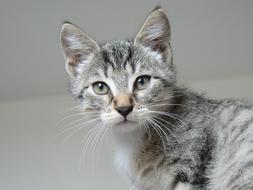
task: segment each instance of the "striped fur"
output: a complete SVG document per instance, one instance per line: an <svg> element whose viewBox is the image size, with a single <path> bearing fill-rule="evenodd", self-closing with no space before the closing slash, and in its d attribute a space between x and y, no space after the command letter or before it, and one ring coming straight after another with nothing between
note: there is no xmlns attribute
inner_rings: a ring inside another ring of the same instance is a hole
<svg viewBox="0 0 253 190"><path fill-rule="evenodd" d="M71 80L71 92L81 103L83 110L93 110L99 113L98 119L103 126L111 129L116 145L115 164L119 172L128 177L133 185L133 189L142 190L230 190L238 189L245 190L253 189L253 106L245 101L228 99L222 100L214 100L178 86L176 82L176 72L173 64L170 43L170 26L167 18L161 9L156 9L149 15L134 41L112 41L99 44L88 36L75 26L68 23L63 25L61 36L61 40L66 60L66 68ZM124 118L115 110L115 102L116 98L123 106L130 105L129 100L133 106L131 113ZM99 95L94 92L92 84L99 81L104 82L110 90L107 95ZM150 75L150 82L145 90L137 90L135 85L137 78L143 75Z"/></svg>

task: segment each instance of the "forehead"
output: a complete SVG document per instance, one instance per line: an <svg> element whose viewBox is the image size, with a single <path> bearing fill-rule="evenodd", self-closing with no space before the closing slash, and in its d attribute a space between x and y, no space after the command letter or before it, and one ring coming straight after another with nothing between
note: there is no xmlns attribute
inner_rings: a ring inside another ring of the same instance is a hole
<svg viewBox="0 0 253 190"><path fill-rule="evenodd" d="M123 41L117 41L113 42L108 42L105 44L101 46L101 53L103 61L103 73L108 80L114 83L114 85L119 89L117 90L122 90L126 88L128 86L129 80L134 74L136 70L136 62L134 65L134 48L132 43L131 42Z"/></svg>
<svg viewBox="0 0 253 190"><path fill-rule="evenodd" d="M149 47L138 46L134 46L133 42L127 41L111 41L104 44L100 45L102 58L103 68L105 75L107 75L110 67L112 68L113 72L118 73L131 69L132 74L136 72L140 73L150 71L160 70L164 70L166 66L163 62L161 54L157 52L152 51Z"/></svg>
<svg viewBox="0 0 253 190"><path fill-rule="evenodd" d="M110 66L112 68L114 72L119 72L126 69L127 64L131 63L130 64L134 72L135 68L132 60L134 48L132 43L127 41L111 41L113 42L108 42L105 44L101 46L101 53L104 64L104 71L106 75L107 73L107 71Z"/></svg>

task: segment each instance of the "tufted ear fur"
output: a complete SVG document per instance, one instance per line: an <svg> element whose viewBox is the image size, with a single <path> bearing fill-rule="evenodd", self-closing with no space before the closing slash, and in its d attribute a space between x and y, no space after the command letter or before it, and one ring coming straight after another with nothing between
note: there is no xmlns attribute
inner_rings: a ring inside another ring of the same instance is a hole
<svg viewBox="0 0 253 190"><path fill-rule="evenodd" d="M170 36L170 25L168 19L166 15L161 8L158 8L153 11L149 14L140 30L135 38L134 43L135 44L140 44L144 46L144 47L148 47L155 51L162 53L163 53L169 48Z"/></svg>
<svg viewBox="0 0 253 190"><path fill-rule="evenodd" d="M95 52L99 50L99 47L97 43L91 38L83 32L77 27L72 24L68 23L64 23L62 26L61 33L61 44L66 60L66 69L69 75L72 77L76 76L80 70L80 68L81 64L85 64L91 60Z"/></svg>

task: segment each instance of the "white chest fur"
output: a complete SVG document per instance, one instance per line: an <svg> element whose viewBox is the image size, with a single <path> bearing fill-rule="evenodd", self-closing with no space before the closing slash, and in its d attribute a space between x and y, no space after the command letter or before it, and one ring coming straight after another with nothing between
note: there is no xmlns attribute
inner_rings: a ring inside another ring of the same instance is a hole
<svg viewBox="0 0 253 190"><path fill-rule="evenodd" d="M132 175L132 163L133 153L125 150L117 150L115 154L114 161L115 166L117 170L120 174L124 176L131 177Z"/></svg>
<svg viewBox="0 0 253 190"><path fill-rule="evenodd" d="M114 160L115 166L118 172L122 175L126 177L131 179L137 183L138 186L143 187L140 189L154 189L153 187L161 189L167 189L167 187L170 187L174 180L174 178L172 174L165 173L161 172L160 175L155 174L155 175L148 176L140 181L138 180L136 181L135 170L133 162L135 157L139 150L139 147L142 145L144 132L140 129L140 130L127 133L115 132L113 132L116 146L116 150ZM190 185L188 184L179 183L175 188L174 190L190 190Z"/></svg>
<svg viewBox="0 0 253 190"><path fill-rule="evenodd" d="M175 190L190 190L191 189L191 185L189 184L182 183L178 183L178 184L175 188Z"/></svg>
<svg viewBox="0 0 253 190"><path fill-rule="evenodd" d="M113 133L116 147L114 160L115 166L119 173L123 175L128 177L132 177L133 172L132 171L133 167L133 163L132 162L134 157L138 151L139 148L143 142L143 137L144 133L142 129L138 129L138 130L130 132L124 133L121 132L123 131L114 131Z"/></svg>

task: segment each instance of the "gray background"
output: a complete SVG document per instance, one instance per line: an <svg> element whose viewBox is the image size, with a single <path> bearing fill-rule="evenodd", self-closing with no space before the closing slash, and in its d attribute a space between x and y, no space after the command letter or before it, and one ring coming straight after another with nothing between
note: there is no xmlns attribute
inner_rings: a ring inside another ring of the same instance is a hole
<svg viewBox="0 0 253 190"><path fill-rule="evenodd" d="M139 1L131 0L123 1L115 0L97 1L76 0L48 1L7 0L0 2L0 47L1 51L0 78L1 93L0 100L9 100L39 96L65 94L67 79L64 71L62 54L59 43L59 35L61 23L66 20L71 21L81 27L85 31L99 41L118 39L133 38L143 22L145 17L157 4L161 4L168 15L172 26L172 43L175 54L175 63L184 82L208 79L251 75L253 68L252 60L253 38L253 21L253 1L249 0L218 0L206 1L200 0L186 1L152 1L146 0Z"/></svg>
<svg viewBox="0 0 253 190"><path fill-rule="evenodd" d="M96 159L91 162L86 162L79 172L78 163L80 155L81 141L87 130L82 131L65 143L62 142L70 133L54 138L62 129L56 123L71 112L63 112L75 104L68 93L67 88L68 78L64 70L64 61L59 42L59 35L61 23L66 20L71 21L81 27L86 32L99 41L118 39L133 38L143 22L147 14L158 4L162 5L170 20L172 28L172 43L174 54L174 62L177 66L179 75L179 82L191 87L200 92L207 92L209 96L218 98L233 97L247 98L253 100L253 67L252 60L253 40L252 36L253 32L253 0L214 0L210 1L196 0L152 1L148 0L136 1L132 0L124 1L114 0L100 1L96 0L90 1L53 1L1 0L0 5L0 128L0 189L9 190L82 190L86 189L97 190L129 189L128 182L120 177L113 169L112 162L112 150L113 145L110 138L102 146L96 154Z"/></svg>

